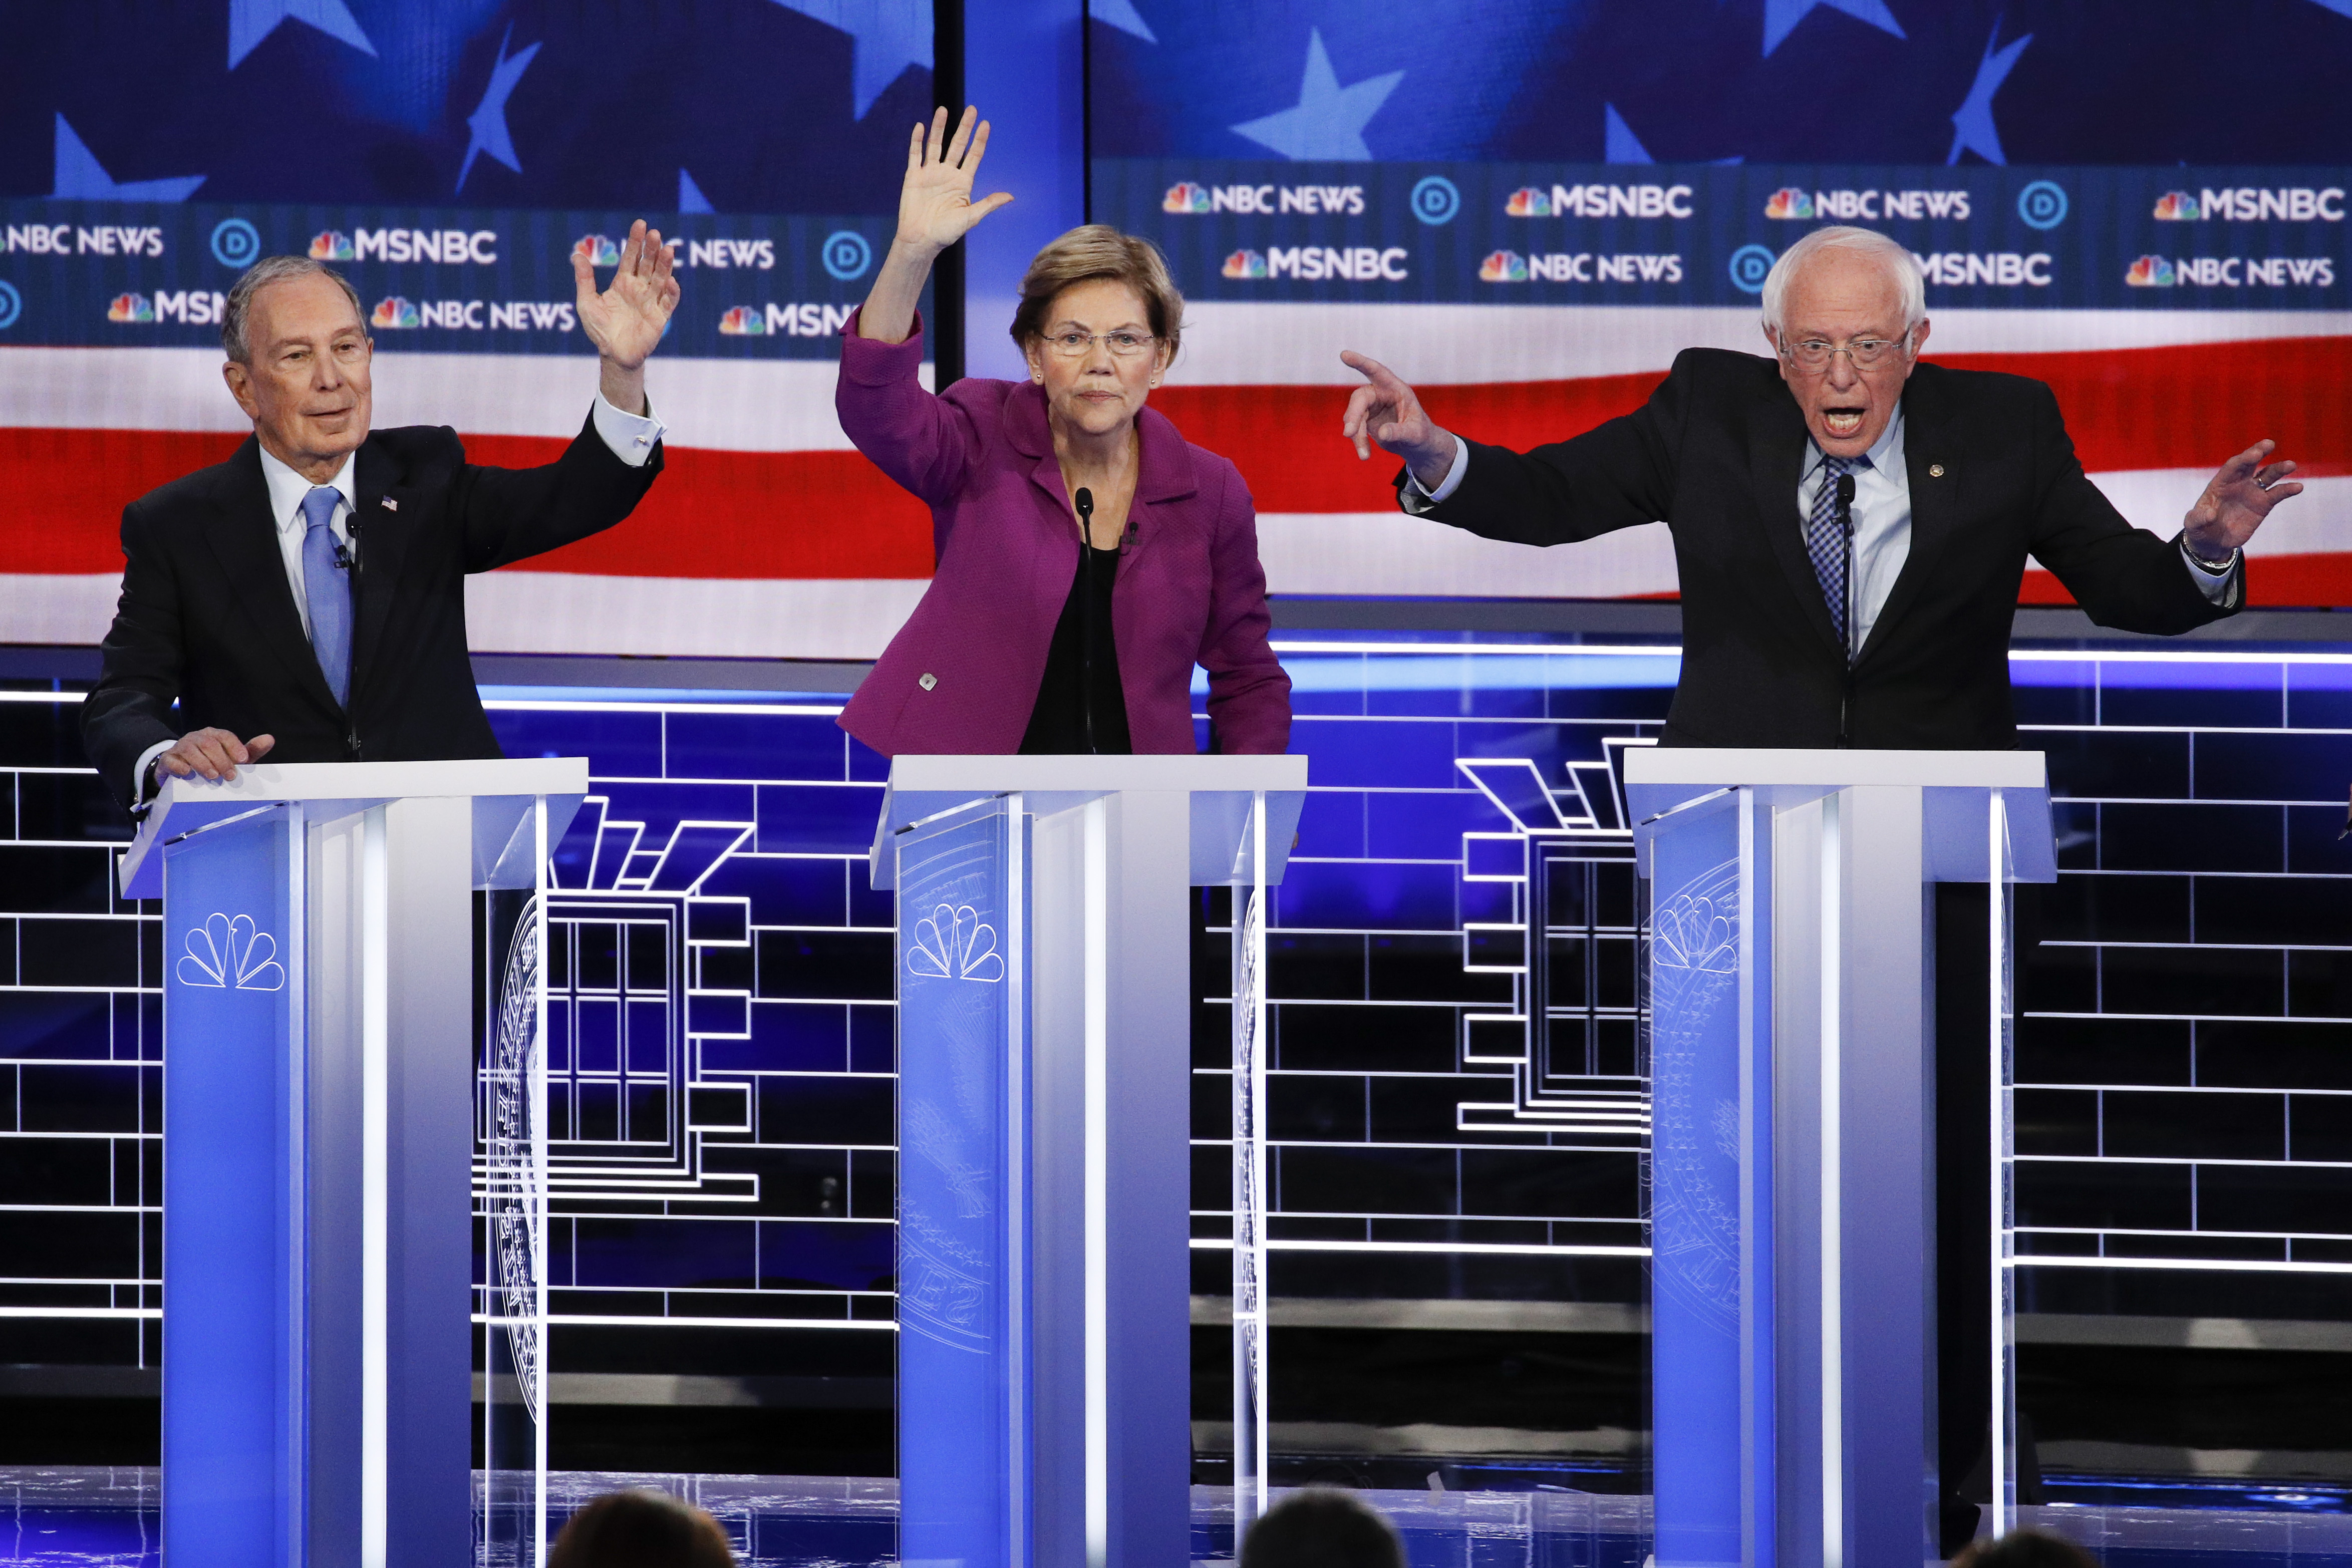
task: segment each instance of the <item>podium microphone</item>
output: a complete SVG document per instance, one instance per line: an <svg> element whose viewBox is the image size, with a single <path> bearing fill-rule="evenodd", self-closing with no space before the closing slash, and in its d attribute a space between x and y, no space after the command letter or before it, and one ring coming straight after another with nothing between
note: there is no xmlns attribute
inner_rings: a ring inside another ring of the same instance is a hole
<svg viewBox="0 0 2352 1568"><path fill-rule="evenodd" d="M1856 591L1854 581L1854 529L1852 514L1852 505L1855 493L1855 480L1850 473L1838 476L1835 495L1837 520L1843 532L1845 555L1845 613L1844 620L1848 660L1851 664L1853 652L1854 611L1856 604Z"/></svg>
<svg viewBox="0 0 2352 1568"><path fill-rule="evenodd" d="M1094 550L1091 539L1091 520L1095 502L1089 487L1080 486L1074 492L1073 502L1081 525L1080 554L1081 636L1080 660L1082 727L1087 754L1096 753L1092 697L1094 686L1092 658L1094 637Z"/></svg>

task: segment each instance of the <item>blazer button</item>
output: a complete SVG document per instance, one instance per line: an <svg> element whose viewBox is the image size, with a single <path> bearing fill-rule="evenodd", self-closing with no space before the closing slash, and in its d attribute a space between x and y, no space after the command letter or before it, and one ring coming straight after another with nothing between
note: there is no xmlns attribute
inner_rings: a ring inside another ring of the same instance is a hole
<svg viewBox="0 0 2352 1568"><path fill-rule="evenodd" d="M919 686L927 692L935 688L937 684L937 678L933 674L926 673L919 677Z"/></svg>

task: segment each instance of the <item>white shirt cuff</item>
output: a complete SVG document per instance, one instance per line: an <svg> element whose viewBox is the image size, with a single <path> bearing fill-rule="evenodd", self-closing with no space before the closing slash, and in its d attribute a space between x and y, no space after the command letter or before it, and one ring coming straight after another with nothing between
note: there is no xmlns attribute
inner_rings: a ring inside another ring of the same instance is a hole
<svg viewBox="0 0 2352 1568"><path fill-rule="evenodd" d="M150 787L148 770L159 757L177 743L173 740L164 740L152 745L142 753L136 763L132 778L134 796L132 805L137 807L148 804L157 791Z"/></svg>
<svg viewBox="0 0 2352 1568"><path fill-rule="evenodd" d="M2184 546L2180 551L2184 564L2200 590L2210 602L2222 603L2238 563L2234 551L2231 565L2218 573L2210 570L2199 562Z"/></svg>
<svg viewBox="0 0 2352 1568"><path fill-rule="evenodd" d="M1433 491L1423 486L1417 476L1408 475L1408 485L1432 503L1442 503L1457 489L1466 471L1467 444L1456 436L1454 455L1445 476Z"/></svg>
<svg viewBox="0 0 2352 1568"><path fill-rule="evenodd" d="M654 413L648 395L646 415L629 414L612 404L599 393L592 410L592 422L609 449L628 466L643 466L649 459L654 448L666 434L666 426Z"/></svg>

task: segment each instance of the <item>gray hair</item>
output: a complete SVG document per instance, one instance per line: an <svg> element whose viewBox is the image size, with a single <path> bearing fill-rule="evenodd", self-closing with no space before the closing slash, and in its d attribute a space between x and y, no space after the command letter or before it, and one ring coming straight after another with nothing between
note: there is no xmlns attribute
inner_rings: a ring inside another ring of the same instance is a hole
<svg viewBox="0 0 2352 1568"><path fill-rule="evenodd" d="M1777 259L1762 285L1762 317L1764 324L1778 333L1783 327L1785 295L1791 280L1807 261L1822 251L1832 249L1854 251L1880 258L1896 288L1904 312L1904 327L1906 333L1926 318L1925 275L1917 258L1908 247L1883 233L1854 226L1828 226L1807 233Z"/></svg>
<svg viewBox="0 0 2352 1568"><path fill-rule="evenodd" d="M247 338L247 324L252 300L261 289L272 284L316 274L331 278L348 298L365 334L366 312L353 286L337 270L305 256L286 255L267 257L251 266L238 279L229 293L222 318L222 340L229 360L241 364L251 364L251 346Z"/></svg>

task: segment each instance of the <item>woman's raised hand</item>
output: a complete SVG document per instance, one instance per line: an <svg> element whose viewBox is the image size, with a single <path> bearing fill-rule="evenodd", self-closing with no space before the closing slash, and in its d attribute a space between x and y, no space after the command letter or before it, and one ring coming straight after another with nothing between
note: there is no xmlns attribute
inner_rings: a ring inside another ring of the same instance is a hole
<svg viewBox="0 0 2352 1568"><path fill-rule="evenodd" d="M975 203L971 196L977 170L989 140L990 125L977 119L976 109L967 106L951 139L947 136L947 110L940 107L928 129L919 123L913 130L900 204L897 236L898 243L936 252L956 243L985 215L1013 200L1010 193L999 192Z"/></svg>

